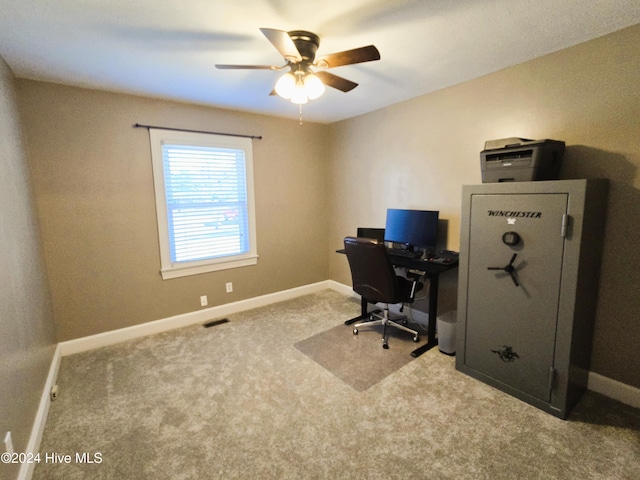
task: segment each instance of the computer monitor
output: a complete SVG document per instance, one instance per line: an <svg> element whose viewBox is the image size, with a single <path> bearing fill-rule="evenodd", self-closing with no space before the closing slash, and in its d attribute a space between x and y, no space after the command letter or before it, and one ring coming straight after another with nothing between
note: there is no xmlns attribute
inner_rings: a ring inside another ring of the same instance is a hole
<svg viewBox="0 0 640 480"><path fill-rule="evenodd" d="M386 219L385 234L384 238L386 242L399 243L409 250L435 250L438 227L439 212L435 211L396 209L388 209Z"/></svg>
<svg viewBox="0 0 640 480"><path fill-rule="evenodd" d="M374 239L380 241L380 242L384 241L385 230L382 228L375 228L357 227L357 237L361 237Z"/></svg>

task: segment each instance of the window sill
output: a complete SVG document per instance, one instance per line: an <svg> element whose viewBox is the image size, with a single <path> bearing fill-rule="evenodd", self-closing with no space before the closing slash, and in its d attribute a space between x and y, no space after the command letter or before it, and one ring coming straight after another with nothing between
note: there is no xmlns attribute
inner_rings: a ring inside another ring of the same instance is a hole
<svg viewBox="0 0 640 480"><path fill-rule="evenodd" d="M163 268L160 272L163 280L164 280L206 273L210 272L236 268L247 266L256 265L257 263L258 255L253 256L219 261L213 263L203 264L195 266L194 265L186 266L175 266L168 268Z"/></svg>

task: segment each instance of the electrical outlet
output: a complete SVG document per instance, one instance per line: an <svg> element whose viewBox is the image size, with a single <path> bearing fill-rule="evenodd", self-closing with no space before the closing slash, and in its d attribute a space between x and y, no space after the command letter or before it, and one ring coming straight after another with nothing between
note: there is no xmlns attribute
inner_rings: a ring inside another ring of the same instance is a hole
<svg viewBox="0 0 640 480"><path fill-rule="evenodd" d="M233 286L232 282L227 282L226 285L226 293L229 293L233 292Z"/></svg>
<svg viewBox="0 0 640 480"><path fill-rule="evenodd" d="M50 393L50 397L51 401L55 401L57 399L58 395L58 387L59 386L55 385L51 388Z"/></svg>
<svg viewBox="0 0 640 480"><path fill-rule="evenodd" d="M206 295L204 295L200 297L200 302L203 307L208 305L208 300Z"/></svg>
<svg viewBox="0 0 640 480"><path fill-rule="evenodd" d="M12 442L12 436L10 431L8 431L5 436L4 438L5 452L12 454L15 453L14 450Z"/></svg>

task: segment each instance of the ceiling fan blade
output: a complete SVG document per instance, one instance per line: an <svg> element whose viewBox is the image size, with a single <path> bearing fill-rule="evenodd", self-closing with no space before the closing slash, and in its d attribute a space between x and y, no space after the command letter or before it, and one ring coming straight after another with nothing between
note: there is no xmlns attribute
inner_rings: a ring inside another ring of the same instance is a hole
<svg viewBox="0 0 640 480"><path fill-rule="evenodd" d="M258 65L236 65L220 64L216 64L215 67L219 69L258 69L279 70L285 67L276 66Z"/></svg>
<svg viewBox="0 0 640 480"><path fill-rule="evenodd" d="M288 61L295 63L302 61L302 57L295 44L286 31L266 28L260 28L261 31L274 46L283 57Z"/></svg>
<svg viewBox="0 0 640 480"><path fill-rule="evenodd" d="M344 92L347 92L355 88L359 84L325 71L317 71L315 73L326 86L329 86Z"/></svg>
<svg viewBox="0 0 640 480"><path fill-rule="evenodd" d="M377 48L372 45L367 46L341 52L321 56L316 60L315 65L319 67L328 68L372 61L380 60L380 54Z"/></svg>

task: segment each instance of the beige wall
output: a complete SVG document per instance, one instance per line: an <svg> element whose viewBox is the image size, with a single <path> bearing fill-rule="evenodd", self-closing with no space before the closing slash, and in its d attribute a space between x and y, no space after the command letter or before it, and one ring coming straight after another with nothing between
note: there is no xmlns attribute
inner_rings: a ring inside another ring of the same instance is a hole
<svg viewBox="0 0 640 480"><path fill-rule="evenodd" d="M25 452L53 355L56 341L50 300L42 257L39 231L35 213L31 184L23 146L14 92L14 77L0 57L0 411L0 434L3 440L6 432L11 430L15 452ZM16 478L19 466L0 463L0 478Z"/></svg>
<svg viewBox="0 0 640 480"><path fill-rule="evenodd" d="M635 353L640 335L640 219L640 86L640 24L616 33L474 80L356 118L331 125L331 210L330 278L349 283L349 273L345 260L331 252L340 246L344 235L355 233L357 226L384 226L386 207L439 209L442 217L449 220L446 244L450 249L459 249L461 185L481 182L479 154L486 140L510 137L564 140L567 146L561 178L610 178L611 187L592 366L592 371L640 388L640 364ZM441 311L455 308L457 275L450 275L444 279L440 303Z"/></svg>
<svg viewBox="0 0 640 480"><path fill-rule="evenodd" d="M18 94L32 169L59 340L63 341L159 319L200 309L199 296L208 295L209 307L324 280L328 278L326 220L327 176L326 163L327 126L268 117L22 80L18 84ZM253 142L259 265L162 281L159 272L159 252L148 131L131 126L136 123L219 132L260 135L264 138ZM225 282L233 282L234 293L225 293Z"/></svg>

